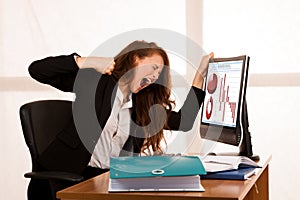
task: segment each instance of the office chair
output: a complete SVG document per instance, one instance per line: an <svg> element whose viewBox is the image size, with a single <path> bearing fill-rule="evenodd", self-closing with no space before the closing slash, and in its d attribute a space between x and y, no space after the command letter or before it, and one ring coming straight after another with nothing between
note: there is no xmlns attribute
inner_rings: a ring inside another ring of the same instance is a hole
<svg viewBox="0 0 300 200"><path fill-rule="evenodd" d="M27 190L28 200L39 200L43 199L56 200L56 192L61 189L69 185L72 185L83 180L82 176L76 174L59 171L47 171L36 161L39 156L55 138L57 133L59 133L72 118L72 101L54 100L43 100L41 101L37 101L25 104L20 109L20 115L21 123L25 140L30 152L32 163L32 172L26 173L24 176L31 179Z"/></svg>

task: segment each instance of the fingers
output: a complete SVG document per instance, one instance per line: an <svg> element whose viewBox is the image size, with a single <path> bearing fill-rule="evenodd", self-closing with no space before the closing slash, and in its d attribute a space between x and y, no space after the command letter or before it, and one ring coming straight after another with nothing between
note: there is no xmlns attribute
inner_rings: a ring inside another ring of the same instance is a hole
<svg viewBox="0 0 300 200"><path fill-rule="evenodd" d="M206 55L206 57L205 55L203 61L205 64L207 68L209 66L207 66L211 58L212 60L214 58L214 54L212 51L211 53Z"/></svg>
<svg viewBox="0 0 300 200"><path fill-rule="evenodd" d="M204 56L204 58L208 63L209 59L213 59L214 57L214 53L212 52Z"/></svg>
<svg viewBox="0 0 300 200"><path fill-rule="evenodd" d="M115 66L115 62L113 61L111 65L105 69L103 73L106 74L111 75L113 71Z"/></svg>

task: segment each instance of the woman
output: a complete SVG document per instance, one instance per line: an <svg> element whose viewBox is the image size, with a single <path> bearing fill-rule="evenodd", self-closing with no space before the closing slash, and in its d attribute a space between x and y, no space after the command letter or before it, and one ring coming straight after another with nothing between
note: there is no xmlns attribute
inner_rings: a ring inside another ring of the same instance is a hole
<svg viewBox="0 0 300 200"><path fill-rule="evenodd" d="M128 152L139 154L153 152L158 155L162 153L161 143L164 139L162 129L187 131L191 129L197 114L204 99L205 94L202 90L204 75L207 69L209 59L213 57L212 53L203 58L194 78L192 87L182 108L177 112L172 111L175 103L170 99L171 91L171 84L169 62L166 52L155 44L142 41L134 41L122 50L115 58L81 57L76 54L65 56L49 57L33 62L29 67L29 74L38 81L52 86L63 91L72 92L75 80L79 70L93 69L92 72L101 75L95 94L95 110L98 121L102 129L100 134L95 134L90 137L94 141L92 154L85 148L78 135L73 121L47 149L39 158L39 164L48 170L63 170L82 174L87 178L103 173L109 169L109 156L128 155ZM80 95L76 94L76 101L80 100ZM160 105L160 109L153 109L155 105Z"/></svg>

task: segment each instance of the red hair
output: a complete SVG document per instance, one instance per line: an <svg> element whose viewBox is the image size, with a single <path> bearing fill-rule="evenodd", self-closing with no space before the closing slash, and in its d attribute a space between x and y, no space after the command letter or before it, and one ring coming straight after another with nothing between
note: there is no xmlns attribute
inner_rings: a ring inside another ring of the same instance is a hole
<svg viewBox="0 0 300 200"><path fill-rule="evenodd" d="M140 59L151 56L154 54L157 54L161 56L164 62L164 66L162 70L156 83L150 85L140 91L136 94L134 94L135 100L134 102L135 108L132 110L136 113L132 113L135 117L135 121L137 125L143 127L143 133L138 133L141 138L141 134L145 138L143 146L141 147L141 151L144 152L151 149L156 153L162 153L161 142L164 139L163 128L168 128L167 124L162 125L161 114L157 112L152 113L152 119L156 119L152 123L149 114L150 109L153 105L158 104L162 106L165 110L168 116L175 104L174 101L170 101L171 89L171 81L169 64L169 60L167 54L163 49L152 42L149 43L144 41L134 41L123 49L115 58L115 68L112 74L119 80L123 75L128 77L124 77L129 81L132 80L132 73L125 73L137 66L136 65L136 56ZM161 128L153 134L153 130L158 130L157 126L158 127L164 127Z"/></svg>

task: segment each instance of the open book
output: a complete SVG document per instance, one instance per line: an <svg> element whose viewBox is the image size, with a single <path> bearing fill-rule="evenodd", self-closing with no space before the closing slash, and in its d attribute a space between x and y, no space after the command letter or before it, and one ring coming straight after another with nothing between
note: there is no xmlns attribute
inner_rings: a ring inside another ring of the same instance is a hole
<svg viewBox="0 0 300 200"><path fill-rule="evenodd" d="M240 168L251 167L260 167L258 164L249 158L244 156L211 156L209 155L201 159L203 163L206 172L216 172L232 170L236 170Z"/></svg>

